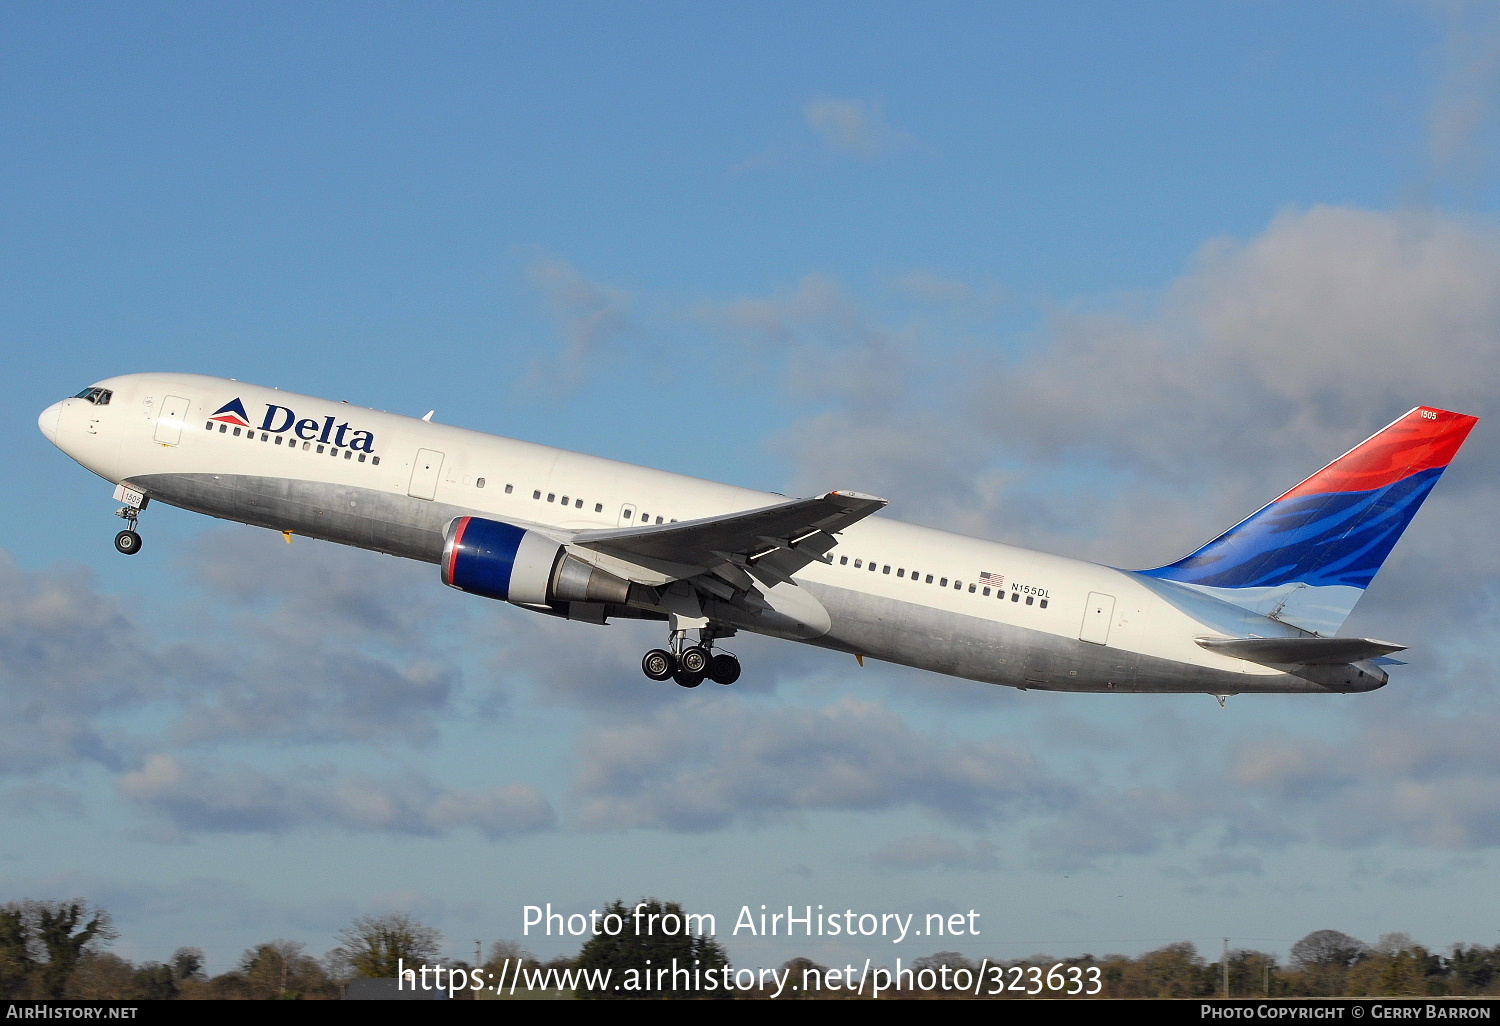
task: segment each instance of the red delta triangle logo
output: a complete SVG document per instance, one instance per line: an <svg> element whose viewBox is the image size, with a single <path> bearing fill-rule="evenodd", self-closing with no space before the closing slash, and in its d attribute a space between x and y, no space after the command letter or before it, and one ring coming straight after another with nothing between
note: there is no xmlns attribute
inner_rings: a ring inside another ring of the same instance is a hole
<svg viewBox="0 0 1500 1026"><path fill-rule="evenodd" d="M250 427L248 415L240 399L236 397L216 411L209 419L210 421L221 422L240 427Z"/></svg>

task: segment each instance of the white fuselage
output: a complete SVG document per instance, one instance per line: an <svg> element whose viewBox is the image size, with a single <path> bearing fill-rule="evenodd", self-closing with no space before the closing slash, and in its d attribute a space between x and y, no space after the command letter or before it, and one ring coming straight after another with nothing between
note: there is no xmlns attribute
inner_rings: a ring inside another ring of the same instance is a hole
<svg viewBox="0 0 1500 1026"><path fill-rule="evenodd" d="M137 374L97 383L113 393L107 406L69 398L43 415L43 429L60 448L97 475L166 503L229 519L437 563L446 527L456 516L473 515L538 530L565 542L575 531L701 519L775 504L779 496L231 380L184 374ZM1352 686L1328 686L1273 667L1207 651L1194 640L1205 637L1297 637L1306 632L1179 587L1117 569L916 526L876 515L841 531L827 562L813 562L795 575L796 584L826 612L800 634L762 630L846 652L1020 688L1084 691L1237 693L1359 691L1381 686L1385 674L1374 671ZM213 417L238 398L248 427ZM733 626L757 631L753 619ZM606 556L598 564L619 573Z"/></svg>

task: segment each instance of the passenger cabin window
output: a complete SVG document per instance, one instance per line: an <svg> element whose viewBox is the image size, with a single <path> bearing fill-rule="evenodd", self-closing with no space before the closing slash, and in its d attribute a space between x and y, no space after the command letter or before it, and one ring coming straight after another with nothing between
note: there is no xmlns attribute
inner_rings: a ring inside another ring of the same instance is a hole
<svg viewBox="0 0 1500 1026"><path fill-rule="evenodd" d="M857 558L854 562L854 568L862 568L862 560Z"/></svg>
<svg viewBox="0 0 1500 1026"><path fill-rule="evenodd" d="M481 477L476 479L476 487L482 489L485 487L485 478Z"/></svg>
<svg viewBox="0 0 1500 1026"><path fill-rule="evenodd" d="M541 492L538 490L533 492L533 500L540 500L541 496Z"/></svg>
<svg viewBox="0 0 1500 1026"><path fill-rule="evenodd" d="M883 568L882 573L888 576L891 572L891 566L886 564Z"/></svg>
<svg viewBox="0 0 1500 1026"><path fill-rule="evenodd" d="M513 484L507 484L504 490L505 494L513 494Z"/></svg>
<svg viewBox="0 0 1500 1026"><path fill-rule="evenodd" d="M575 499L575 508L579 509L583 508L584 503L582 499Z"/></svg>
<svg viewBox="0 0 1500 1026"><path fill-rule="evenodd" d="M547 497L547 502L551 503L555 502L556 497L556 493L549 493Z"/></svg>
<svg viewBox="0 0 1500 1026"><path fill-rule="evenodd" d="M928 574L925 578L925 583L933 583L933 575Z"/></svg>
<svg viewBox="0 0 1500 1026"><path fill-rule="evenodd" d="M603 509L602 503L596 503L594 509L595 513L602 513Z"/></svg>
<svg viewBox="0 0 1500 1026"><path fill-rule="evenodd" d="M849 561L848 556L841 556L839 561L841 565L847 565Z"/></svg>

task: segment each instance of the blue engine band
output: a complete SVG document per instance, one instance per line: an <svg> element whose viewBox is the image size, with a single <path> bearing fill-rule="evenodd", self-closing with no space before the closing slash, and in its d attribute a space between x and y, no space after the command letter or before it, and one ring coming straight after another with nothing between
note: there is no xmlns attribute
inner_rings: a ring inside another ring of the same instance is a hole
<svg viewBox="0 0 1500 1026"><path fill-rule="evenodd" d="M469 519L452 557L450 584L460 590L500 600L508 599L515 557L527 530L505 523L474 517Z"/></svg>

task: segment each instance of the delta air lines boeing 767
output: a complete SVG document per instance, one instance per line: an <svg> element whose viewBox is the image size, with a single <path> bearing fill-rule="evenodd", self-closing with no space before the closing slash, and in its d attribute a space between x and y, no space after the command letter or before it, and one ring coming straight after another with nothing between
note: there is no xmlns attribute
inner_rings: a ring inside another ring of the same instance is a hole
<svg viewBox="0 0 1500 1026"><path fill-rule="evenodd" d="M642 659L645 675L689 687L737 680L741 664L716 644L742 630L989 683L1036 690L1147 693L1348 693L1381 688L1400 644L1334 636L1477 420L1428 406L1416 408L1196 551L1169 565L1132 572L898 522L879 515L886 500L848 490L792 499L416 419L225 379L185 374L134 374L107 379L45 409L38 421L45 436L84 467L113 484L127 527L115 540L120 553L139 552L138 518L152 500L229 520L437 564L444 585L590 625L618 618L664 621L668 642Z"/></svg>

